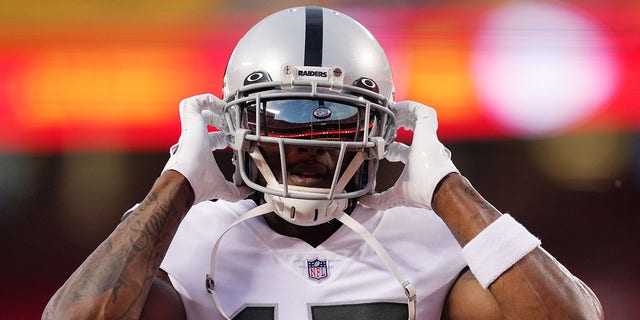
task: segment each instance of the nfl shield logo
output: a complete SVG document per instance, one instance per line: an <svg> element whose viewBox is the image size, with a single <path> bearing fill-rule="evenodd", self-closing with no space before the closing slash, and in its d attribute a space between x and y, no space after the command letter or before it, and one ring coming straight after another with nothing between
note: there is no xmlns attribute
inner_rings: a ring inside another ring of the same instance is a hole
<svg viewBox="0 0 640 320"><path fill-rule="evenodd" d="M307 260L307 267L308 277L315 280L319 281L328 277L328 271L327 260L322 260L316 259L311 261Z"/></svg>

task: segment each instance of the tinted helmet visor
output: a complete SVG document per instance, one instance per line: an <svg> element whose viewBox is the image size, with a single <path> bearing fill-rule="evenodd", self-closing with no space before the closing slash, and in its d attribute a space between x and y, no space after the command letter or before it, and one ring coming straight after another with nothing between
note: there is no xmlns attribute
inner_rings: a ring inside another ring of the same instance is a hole
<svg viewBox="0 0 640 320"><path fill-rule="evenodd" d="M373 110L367 119L366 114L366 108L325 100L296 99L262 101L257 111L255 102L245 105L243 116L246 125L251 131L255 132L259 129L261 135L270 137L352 142L362 140L366 130L371 130L374 126L377 117Z"/></svg>

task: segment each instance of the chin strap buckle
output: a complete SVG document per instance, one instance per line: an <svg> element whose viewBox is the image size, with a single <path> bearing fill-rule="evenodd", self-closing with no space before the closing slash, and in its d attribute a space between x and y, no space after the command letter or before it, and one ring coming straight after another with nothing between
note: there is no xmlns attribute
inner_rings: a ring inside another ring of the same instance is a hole
<svg viewBox="0 0 640 320"><path fill-rule="evenodd" d="M206 276L205 282L205 286L208 293L212 293L215 287L215 282L212 277L208 274Z"/></svg>
<svg viewBox="0 0 640 320"><path fill-rule="evenodd" d="M416 293L415 288L411 282L407 280L403 283L402 284L403 287L405 291L405 294L410 301L415 301L416 299Z"/></svg>

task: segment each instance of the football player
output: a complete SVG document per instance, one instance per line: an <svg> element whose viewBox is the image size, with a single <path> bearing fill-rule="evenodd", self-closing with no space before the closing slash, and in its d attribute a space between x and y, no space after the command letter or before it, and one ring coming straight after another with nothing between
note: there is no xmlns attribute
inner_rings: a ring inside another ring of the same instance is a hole
<svg viewBox="0 0 640 320"><path fill-rule="evenodd" d="M413 101L394 101L393 79L386 54L368 30L344 13L320 7L297 7L277 12L260 21L242 37L231 55L224 78L222 100L208 93L184 99L179 106L182 132L163 171L146 198L131 210L108 238L85 261L51 299L42 317L47 319L98 318L199 319L489 319L599 319L603 309L592 291L541 247L541 241L509 215L500 212L478 194L452 162L450 153L436 137L437 119L434 109ZM405 169L393 186L379 194L374 190L379 160L402 161ZM218 167L212 151L229 147L233 150L234 181L228 181ZM400 126L415 132L411 147L393 141ZM208 126L220 129L209 133Z"/></svg>

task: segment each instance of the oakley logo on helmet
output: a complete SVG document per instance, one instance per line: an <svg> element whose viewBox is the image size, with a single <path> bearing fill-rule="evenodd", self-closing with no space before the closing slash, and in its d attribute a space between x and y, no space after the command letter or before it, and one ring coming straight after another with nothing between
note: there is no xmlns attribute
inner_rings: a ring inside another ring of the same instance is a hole
<svg viewBox="0 0 640 320"><path fill-rule="evenodd" d="M261 71L257 71L248 75L245 79L243 84L246 85L264 82L268 82L272 81L272 80L268 73Z"/></svg>
<svg viewBox="0 0 640 320"><path fill-rule="evenodd" d="M367 89L376 93L379 93L379 88L375 81L372 79L365 77L361 77L354 81L354 86L362 88Z"/></svg>

